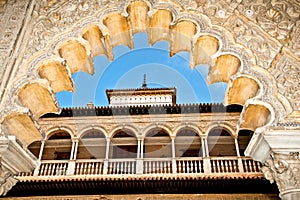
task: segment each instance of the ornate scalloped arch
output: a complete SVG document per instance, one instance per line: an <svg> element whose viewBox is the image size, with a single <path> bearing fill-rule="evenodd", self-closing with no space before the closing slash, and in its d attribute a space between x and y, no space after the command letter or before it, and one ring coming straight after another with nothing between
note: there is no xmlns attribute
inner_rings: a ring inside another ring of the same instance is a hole
<svg viewBox="0 0 300 200"><path fill-rule="evenodd" d="M27 97L19 96L23 84L35 80L42 78L40 71L42 63L48 62L52 63L44 68L49 70L53 68L52 72L61 75L61 70L55 71L58 67L65 66L67 73L62 76L56 76L62 79L56 81L68 82L72 85L71 73L82 71L92 74L94 69L92 61L92 58L97 50L101 49L100 54L106 55L109 59L113 60L112 48L117 45L126 45L131 47L133 34L137 32L146 30L149 36L150 45L153 41L166 40L170 42L170 56L179 51L191 51L191 69L200 63L210 64L209 77L209 83L222 82L228 82L237 74L255 77L261 85L258 96L251 96L244 103L244 107L240 121L246 120L255 112L261 113L264 119L260 119L259 125L263 127L277 122L291 111L281 103L283 97L277 98L277 90L274 78L268 71L257 65L253 52L244 46L237 44L231 33L221 26L212 24L210 18L204 14L197 11L185 10L182 2L172 1L162 2L139 0L136 1L128 1L124 4L118 6L110 5L101 9L90 16L86 16L68 28L65 28L63 32L55 36L47 43L45 47L34 54L20 69L19 74L14 83L8 89L11 99L17 96L19 101L10 101L6 103L7 106L1 114L4 120L8 113L19 107L19 102L27 102L21 106L36 104ZM47 109L35 111L33 107L29 108L36 120L43 114L50 112L55 112L54 109ZM51 98L53 95L53 86L55 82L52 77L43 77L44 81L48 82L50 89L47 89ZM50 103L41 101L36 103L43 105ZM253 123L258 123L255 119L251 118ZM244 128L254 128L252 127L247 127L244 123ZM139 12L136 10L143 10L146 12ZM208 50L213 46L213 51ZM57 103L54 98L53 104ZM228 92L233 89L229 87Z"/></svg>

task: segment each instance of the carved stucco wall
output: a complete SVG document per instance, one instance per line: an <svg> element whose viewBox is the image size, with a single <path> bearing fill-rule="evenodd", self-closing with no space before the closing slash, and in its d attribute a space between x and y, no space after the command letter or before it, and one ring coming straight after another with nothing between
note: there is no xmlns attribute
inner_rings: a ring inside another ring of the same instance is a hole
<svg viewBox="0 0 300 200"><path fill-rule="evenodd" d="M220 50L212 59L226 51L238 56L242 63L241 68L229 79L229 89L235 79L242 77L253 78L259 86L256 96L251 96L245 104L245 108L252 104L265 106L271 113L271 122L266 126L275 126L279 123L299 123L298 112L300 108L299 101L300 95L298 91L300 70L299 53L300 42L298 37L300 30L299 16L300 12L300 0L281 1L277 0L255 1L224 0L220 1L207 0L191 1L186 0L178 1L157 1L151 0L146 2L150 9L163 9L171 11L175 21L178 17L189 18L198 25L198 33L214 35L220 40ZM0 35L1 41L1 109L2 119L12 111L23 110L28 114L28 109L23 109L19 100L16 96L22 86L27 82L43 82L46 88L49 88L49 83L41 81L37 73L37 65L45 59L58 56L54 53L64 40L81 37L81 32L88 24L95 23L96 19L117 11L127 14L125 8L132 2L128 1L67 1L45 0L40 2L18 1L1 1L0 15L1 23ZM45 102L51 103L52 99L56 103L50 87L50 95ZM38 117L33 114L29 116L35 121ZM89 47L86 41L82 41L85 47ZM247 114L246 109L243 110L242 116ZM63 59L57 61L63 63ZM23 106L27 104L23 102Z"/></svg>

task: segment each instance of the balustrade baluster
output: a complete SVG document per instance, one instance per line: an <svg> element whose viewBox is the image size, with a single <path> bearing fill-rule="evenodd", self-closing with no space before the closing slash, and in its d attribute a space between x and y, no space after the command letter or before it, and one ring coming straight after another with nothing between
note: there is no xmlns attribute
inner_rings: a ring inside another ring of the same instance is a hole
<svg viewBox="0 0 300 200"><path fill-rule="evenodd" d="M63 174L64 175L66 175L67 169L68 167L66 162L64 165Z"/></svg>
<svg viewBox="0 0 300 200"><path fill-rule="evenodd" d="M103 162L98 162L98 174L97 172L98 175L103 174Z"/></svg>
<svg viewBox="0 0 300 200"><path fill-rule="evenodd" d="M50 164L51 173L50 174L51 176L55 175L55 173L56 165L54 164Z"/></svg>
<svg viewBox="0 0 300 200"><path fill-rule="evenodd" d="M186 163L186 173L190 173L190 161L187 160Z"/></svg>
<svg viewBox="0 0 300 200"><path fill-rule="evenodd" d="M260 172L260 167L261 169L260 162L256 161L254 161L255 163L255 168L256 166L255 171L256 172Z"/></svg>
<svg viewBox="0 0 300 200"><path fill-rule="evenodd" d="M249 169L250 171L248 172L253 172L252 160L248 160L249 164Z"/></svg>
<svg viewBox="0 0 300 200"><path fill-rule="evenodd" d="M96 161L95 166L94 174L101 174L99 173L100 167L99 166L99 162L97 162Z"/></svg>
<svg viewBox="0 0 300 200"><path fill-rule="evenodd" d="M233 167L235 164L234 165L235 161L233 160L229 160L228 164L229 170L229 172L235 172L234 167Z"/></svg>
<svg viewBox="0 0 300 200"><path fill-rule="evenodd" d="M108 162L108 174L112 174L112 162Z"/></svg>
<svg viewBox="0 0 300 200"><path fill-rule="evenodd" d="M128 161L128 163L127 161L125 165L126 167L125 166L126 174L130 174L130 167L131 161Z"/></svg>
<svg viewBox="0 0 300 200"><path fill-rule="evenodd" d="M120 166L119 173L120 174L125 174L124 166L124 162L119 162L119 168Z"/></svg>
<svg viewBox="0 0 300 200"><path fill-rule="evenodd" d="M211 160L211 170L214 174L216 172L215 165L215 161L213 160Z"/></svg>
<svg viewBox="0 0 300 200"><path fill-rule="evenodd" d="M113 173L116 174L120 173L119 172L119 162L114 162L114 168L112 169L114 169Z"/></svg>
<svg viewBox="0 0 300 200"><path fill-rule="evenodd" d="M95 173L95 167L96 163L93 161L91 161L89 165L90 166L90 170L89 174L92 175L96 174Z"/></svg>
<svg viewBox="0 0 300 200"><path fill-rule="evenodd" d="M55 168L54 173L54 175L61 175L59 174L60 172L59 171L60 167L60 163L56 163L55 165L54 163Z"/></svg>
<svg viewBox="0 0 300 200"><path fill-rule="evenodd" d="M122 170L123 166L123 162L118 162L118 174L122 174L123 172L123 168Z"/></svg>
<svg viewBox="0 0 300 200"><path fill-rule="evenodd" d="M147 174L148 172L148 162L144 161L143 165L144 173Z"/></svg>
<svg viewBox="0 0 300 200"><path fill-rule="evenodd" d="M54 169L54 174L52 175L57 175L55 176L59 175L59 169L60 163L55 163L54 165L55 171Z"/></svg>
<svg viewBox="0 0 300 200"><path fill-rule="evenodd" d="M220 173L225 172L225 164L224 166L225 161L223 160L219 160L219 168L220 166L219 172L222 172Z"/></svg>
<svg viewBox="0 0 300 200"><path fill-rule="evenodd" d="M48 163L47 165L45 162L44 173L42 175L44 176L50 174L49 171L50 164Z"/></svg>
<svg viewBox="0 0 300 200"><path fill-rule="evenodd" d="M228 164L229 160L225 160L223 161L224 163L223 162L224 171L222 172L230 172L228 166Z"/></svg>
<svg viewBox="0 0 300 200"><path fill-rule="evenodd" d="M85 173L85 163L82 163L82 164L81 168L82 166L81 171L81 175L84 175Z"/></svg>
<svg viewBox="0 0 300 200"><path fill-rule="evenodd" d="M191 173L195 173L194 169L194 165L193 161L190 161L190 166L191 164L190 169L191 167L190 171Z"/></svg>
<svg viewBox="0 0 300 200"><path fill-rule="evenodd" d="M79 163L77 162L76 161L75 166L74 175L78 175L78 169Z"/></svg>
<svg viewBox="0 0 300 200"><path fill-rule="evenodd" d="M86 175L87 173L87 163L84 162L83 165L83 174Z"/></svg>
<svg viewBox="0 0 300 200"><path fill-rule="evenodd" d="M47 164L45 164L45 171L43 175L43 176L47 175L46 176L51 174L51 168L50 170L51 164L49 163Z"/></svg>
<svg viewBox="0 0 300 200"><path fill-rule="evenodd" d="M86 167L85 170L86 168L85 172L86 170L85 175L89 175L91 170L91 163L87 162L85 164Z"/></svg>
<svg viewBox="0 0 300 200"><path fill-rule="evenodd" d="M178 172L181 173L182 173L182 171L181 162L183 161L179 160L178 163Z"/></svg>
<svg viewBox="0 0 300 200"><path fill-rule="evenodd" d="M186 161L184 159L183 164L182 168L183 166L183 173L187 173L186 166Z"/></svg>
<svg viewBox="0 0 300 200"><path fill-rule="evenodd" d="M44 174L45 164L41 164L39 172L38 176L39 174L40 176Z"/></svg>
<svg viewBox="0 0 300 200"><path fill-rule="evenodd" d="M245 160L245 164L247 168L247 172L250 172L250 168L248 160Z"/></svg>
<svg viewBox="0 0 300 200"><path fill-rule="evenodd" d="M78 174L81 175L83 175L84 163L80 163L79 167L78 171L79 170Z"/></svg>

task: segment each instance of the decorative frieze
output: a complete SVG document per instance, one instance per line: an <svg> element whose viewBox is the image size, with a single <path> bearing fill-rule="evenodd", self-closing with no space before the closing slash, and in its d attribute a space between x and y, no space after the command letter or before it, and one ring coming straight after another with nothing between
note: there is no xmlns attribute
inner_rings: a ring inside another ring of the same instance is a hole
<svg viewBox="0 0 300 200"><path fill-rule="evenodd" d="M16 49L15 48L15 44L17 43L18 37L24 21L29 3L29 0L25 0L23 1L0 1L0 25L1 23L0 35L0 79L3 80L4 70L5 69L8 71L6 67L11 58L13 53Z"/></svg>

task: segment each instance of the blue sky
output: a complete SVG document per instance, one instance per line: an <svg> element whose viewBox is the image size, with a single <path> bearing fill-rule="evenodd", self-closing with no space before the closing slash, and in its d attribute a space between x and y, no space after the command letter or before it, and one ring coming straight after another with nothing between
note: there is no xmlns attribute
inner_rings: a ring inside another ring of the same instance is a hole
<svg viewBox="0 0 300 200"><path fill-rule="evenodd" d="M226 88L226 83L220 83L214 84L207 86L206 81L208 70L208 65L198 65L195 69L191 70L189 64L190 54L187 52L181 52L172 57L169 56L169 43L165 41L156 42L153 46L149 47L146 33L134 34L134 44L135 48L131 50L125 46L118 46L113 49L115 59L110 63L106 56L98 56L94 58L95 75L91 75L81 72L76 73L72 75L76 88L75 93L67 92L60 92L55 95L61 107L81 107L86 105L87 103L92 102L97 106L106 106L108 103L105 92L106 89L140 88L143 82L143 75L147 74L147 84L149 88L156 87L177 87L177 103L223 102L224 95Z"/></svg>

